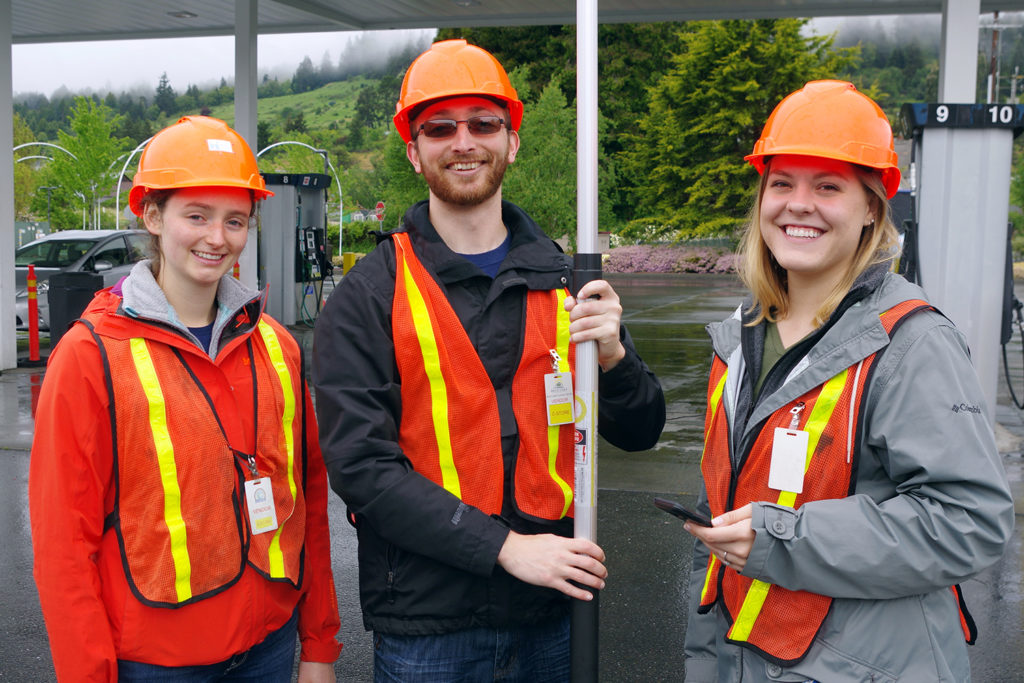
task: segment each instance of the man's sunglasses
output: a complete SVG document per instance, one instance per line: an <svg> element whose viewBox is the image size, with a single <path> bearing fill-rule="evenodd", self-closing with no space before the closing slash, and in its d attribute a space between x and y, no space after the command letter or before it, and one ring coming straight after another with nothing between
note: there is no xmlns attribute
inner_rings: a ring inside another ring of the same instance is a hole
<svg viewBox="0 0 1024 683"><path fill-rule="evenodd" d="M457 131L458 123L465 123L469 132L475 135L491 135L500 131L506 122L503 118L491 115L471 117L465 120L439 119L427 120L419 126L417 133L432 139L442 139L454 136Z"/></svg>

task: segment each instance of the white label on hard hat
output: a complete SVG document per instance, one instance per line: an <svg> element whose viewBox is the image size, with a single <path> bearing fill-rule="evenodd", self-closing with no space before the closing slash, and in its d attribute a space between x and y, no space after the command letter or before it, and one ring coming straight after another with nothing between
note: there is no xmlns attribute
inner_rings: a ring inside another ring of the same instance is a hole
<svg viewBox="0 0 1024 683"><path fill-rule="evenodd" d="M207 139L208 147L209 151L233 153L232 143L228 140L218 139Z"/></svg>

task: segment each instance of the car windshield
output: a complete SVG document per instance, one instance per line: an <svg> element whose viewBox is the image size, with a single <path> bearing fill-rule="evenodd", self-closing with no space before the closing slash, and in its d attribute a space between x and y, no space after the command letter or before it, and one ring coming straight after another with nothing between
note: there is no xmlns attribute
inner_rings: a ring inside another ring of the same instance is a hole
<svg viewBox="0 0 1024 683"><path fill-rule="evenodd" d="M63 268L69 266L79 259L95 245L97 239L67 239L63 240L48 240L24 246L16 251L15 266L25 266L33 264L37 267L48 268Z"/></svg>

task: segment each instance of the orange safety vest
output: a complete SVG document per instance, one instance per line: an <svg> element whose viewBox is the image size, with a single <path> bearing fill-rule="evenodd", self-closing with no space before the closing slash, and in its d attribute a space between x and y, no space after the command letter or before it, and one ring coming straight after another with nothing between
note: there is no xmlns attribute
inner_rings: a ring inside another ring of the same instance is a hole
<svg viewBox="0 0 1024 683"><path fill-rule="evenodd" d="M177 607L210 597L237 582L248 564L269 580L288 582L297 588L302 581L305 522L304 476L305 460L301 365L281 345L295 341L281 339L271 325L262 320L257 325L261 343L247 342L256 362L250 364L255 391L256 463L260 477L270 477L279 528L255 535L249 527L243 481L253 479L244 454L231 448L211 400L176 349L141 338L117 339L92 333L104 358L115 449L116 503L106 525L116 531L129 588L140 601L150 606Z"/></svg>
<svg viewBox="0 0 1024 683"><path fill-rule="evenodd" d="M859 419L865 399L865 388L878 355L877 351L776 411L767 421L734 475L729 453L729 429L722 396L728 372L726 364L716 356L713 361L709 382L702 469L711 511L714 517L752 502L768 501L796 509L808 501L843 498L853 493L857 450L860 442ZM714 554L710 554L698 612L707 614L717 602L731 625L725 637L730 642L750 648L767 659L784 666L797 663L806 655L830 608L833 598L806 591L795 591L745 576L722 564ZM767 488L775 428L791 429L794 416L809 435L802 494ZM932 307L920 299L902 302L879 316L888 335L908 316ZM974 641L967 624L970 619L960 599L962 623L969 643Z"/></svg>
<svg viewBox="0 0 1024 683"><path fill-rule="evenodd" d="M407 233L395 233L396 283L392 313L392 332L401 385L402 413L399 434L400 447L418 471L466 503L490 515L502 512L504 475L499 411L494 387L470 339L443 292L415 254ZM574 370L575 349L569 342L569 317L563 306L567 290L528 291L522 356L512 384L512 406L518 427L519 449L515 465L513 493L519 512L538 519L557 520L572 515L574 461L574 424L548 426L544 375L553 372L556 361L560 373Z"/></svg>

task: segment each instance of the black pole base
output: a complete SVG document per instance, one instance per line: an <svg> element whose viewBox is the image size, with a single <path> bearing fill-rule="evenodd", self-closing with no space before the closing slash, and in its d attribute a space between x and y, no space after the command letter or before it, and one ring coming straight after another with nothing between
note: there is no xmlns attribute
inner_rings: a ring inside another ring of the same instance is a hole
<svg viewBox="0 0 1024 683"><path fill-rule="evenodd" d="M571 651L571 683L594 683L598 682L599 591L584 587L594 595L591 601L572 600L570 645Z"/></svg>

